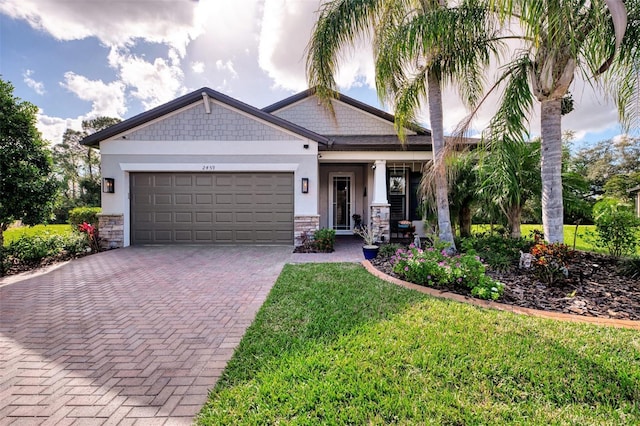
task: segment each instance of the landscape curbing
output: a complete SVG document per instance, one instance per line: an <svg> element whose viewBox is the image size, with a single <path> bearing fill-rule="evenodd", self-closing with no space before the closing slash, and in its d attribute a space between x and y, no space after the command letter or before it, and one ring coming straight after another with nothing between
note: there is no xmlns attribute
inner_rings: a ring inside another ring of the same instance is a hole
<svg viewBox="0 0 640 426"><path fill-rule="evenodd" d="M363 260L362 264L369 273L385 281L435 297L469 304L480 307L510 312L518 314L541 318L572 322L584 323L621 328L640 330L640 321L611 319L607 318L590 317L561 313L545 311L515 306L496 302L473 298L407 282L388 275L374 267L368 260Z"/></svg>

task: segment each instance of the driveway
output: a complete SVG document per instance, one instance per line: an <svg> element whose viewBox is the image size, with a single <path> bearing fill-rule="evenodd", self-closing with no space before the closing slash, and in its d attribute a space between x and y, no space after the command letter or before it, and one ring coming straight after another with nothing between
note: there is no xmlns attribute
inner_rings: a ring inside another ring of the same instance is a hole
<svg viewBox="0 0 640 426"><path fill-rule="evenodd" d="M70 262L50 272L0 287L0 424L190 424L203 404L237 345L291 254L291 247L167 247L134 247L101 253Z"/></svg>

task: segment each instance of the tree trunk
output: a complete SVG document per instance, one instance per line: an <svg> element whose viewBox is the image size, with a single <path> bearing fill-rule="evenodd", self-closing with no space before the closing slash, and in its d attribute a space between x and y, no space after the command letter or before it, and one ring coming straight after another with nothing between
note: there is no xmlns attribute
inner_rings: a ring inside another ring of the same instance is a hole
<svg viewBox="0 0 640 426"><path fill-rule="evenodd" d="M451 254L456 251L450 216L448 196L448 189L444 153L445 147L443 125L442 96L441 89L441 81L435 73L430 71L428 74L428 101L431 129L432 127L432 145L434 161L435 179L436 200L439 234L440 239L451 244L448 250Z"/></svg>
<svg viewBox="0 0 640 426"><path fill-rule="evenodd" d="M541 151L542 204L542 212L544 239L548 242L563 242L564 235L563 230L563 213L562 180L561 176L562 160L561 107L561 99L541 101L541 134L542 138Z"/></svg>
<svg viewBox="0 0 640 426"><path fill-rule="evenodd" d="M507 217L508 223L510 230L510 234L511 238L517 239L521 237L521 206L512 206L507 213Z"/></svg>
<svg viewBox="0 0 640 426"><path fill-rule="evenodd" d="M472 214L471 208L467 205L463 205L460 210L459 216L460 230L460 237L470 237L471 235Z"/></svg>

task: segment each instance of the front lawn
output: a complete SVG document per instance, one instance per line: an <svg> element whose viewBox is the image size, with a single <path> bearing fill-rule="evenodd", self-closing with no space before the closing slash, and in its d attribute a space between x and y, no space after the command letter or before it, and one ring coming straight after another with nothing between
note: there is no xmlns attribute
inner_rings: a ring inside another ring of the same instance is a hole
<svg viewBox="0 0 640 426"><path fill-rule="evenodd" d="M4 233L4 245L7 246L13 241L17 240L23 236L32 237L32 236L48 234L66 236L71 235L72 229L69 224L54 224L50 225L46 225L24 226L7 229Z"/></svg>
<svg viewBox="0 0 640 426"><path fill-rule="evenodd" d="M450 301L444 301L392 285L369 275L361 266L352 264L287 265L245 336L198 418L200 424L503 424L640 424L640 332L544 320L478 308Z"/></svg>

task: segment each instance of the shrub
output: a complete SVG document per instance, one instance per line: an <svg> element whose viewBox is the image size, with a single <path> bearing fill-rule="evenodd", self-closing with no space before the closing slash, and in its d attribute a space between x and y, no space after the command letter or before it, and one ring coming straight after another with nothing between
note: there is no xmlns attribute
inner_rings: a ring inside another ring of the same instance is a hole
<svg viewBox="0 0 640 426"><path fill-rule="evenodd" d="M101 211L101 208L97 207L78 207L69 211L69 222L76 231L80 225L85 222L92 225L97 228L98 224L98 215Z"/></svg>
<svg viewBox="0 0 640 426"><path fill-rule="evenodd" d="M335 230L326 228L322 228L314 231L314 244L316 249L320 252L333 252L335 243Z"/></svg>
<svg viewBox="0 0 640 426"><path fill-rule="evenodd" d="M568 264L574 253L567 245L560 243L548 243L540 241L532 247L530 251L534 258L533 267L534 271L540 280L550 285L564 280L568 275Z"/></svg>
<svg viewBox="0 0 640 426"><path fill-rule="evenodd" d="M620 259L618 265L617 270L619 274L625 276L629 277L633 279L640 279L640 256L631 257Z"/></svg>
<svg viewBox="0 0 640 426"><path fill-rule="evenodd" d="M390 258L395 255L395 254L399 248L403 247L399 244L396 244L389 243L385 244L381 244L379 248L378 256L384 258Z"/></svg>
<svg viewBox="0 0 640 426"><path fill-rule="evenodd" d="M640 220L636 218L633 212L629 206L613 199L605 199L595 204L593 209L596 228L596 235L595 242L596 246L607 250L612 256L619 257L628 254L635 253L638 242L638 230L640 227Z"/></svg>
<svg viewBox="0 0 640 426"><path fill-rule="evenodd" d="M32 236L23 236L12 242L6 247L5 254L6 258L13 258L23 262L31 263L40 261L43 259L65 253L74 256L86 250L89 246L89 242L85 234L72 234L64 236L53 234L45 233Z"/></svg>
<svg viewBox="0 0 640 426"><path fill-rule="evenodd" d="M504 292L504 286L486 275L484 266L475 252L460 255L450 256L445 249L431 247L424 250L411 245L407 250L399 249L392 258L393 269L396 274L413 283L435 287L450 285L469 288L474 296L485 299L497 300Z"/></svg>
<svg viewBox="0 0 640 426"><path fill-rule="evenodd" d="M476 252L491 269L497 271L506 271L518 264L520 257L520 251L528 252L532 245L532 241L522 238L516 239L505 236L490 234L481 234L462 239L459 245L464 252L468 252L472 251Z"/></svg>

